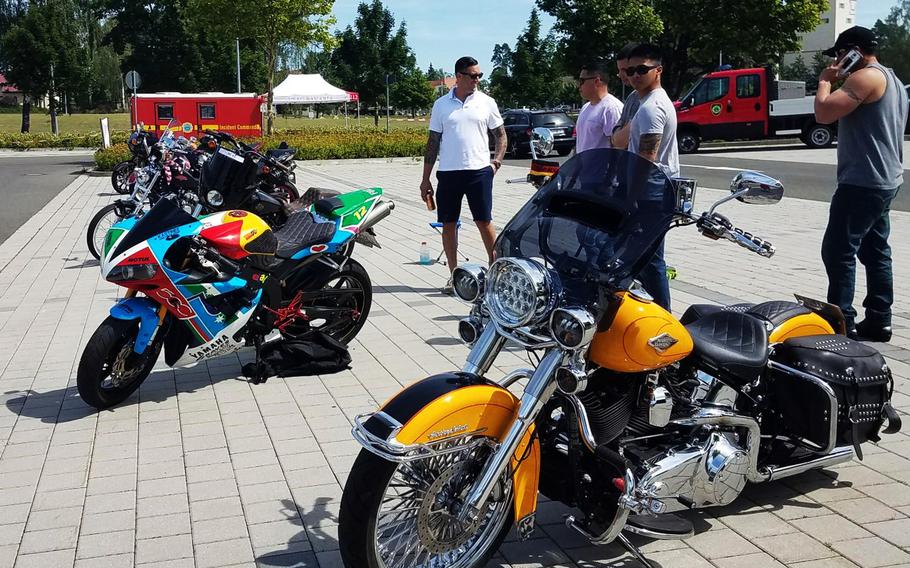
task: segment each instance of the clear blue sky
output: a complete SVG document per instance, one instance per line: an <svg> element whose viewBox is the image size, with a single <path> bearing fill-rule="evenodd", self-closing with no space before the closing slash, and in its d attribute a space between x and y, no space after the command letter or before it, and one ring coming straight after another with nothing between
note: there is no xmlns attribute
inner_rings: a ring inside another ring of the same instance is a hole
<svg viewBox="0 0 910 568"><path fill-rule="evenodd" d="M535 5L534 0L384 0L384 5L395 15L396 25L402 21L407 23L409 44L416 54L419 66L425 70L430 63L451 72L456 59L463 55L471 55L478 59L482 69L489 70L494 44L505 42L514 47L515 39L525 29L531 10ZM857 24L871 27L877 19L887 17L891 7L897 4L897 0L857 0ZM356 7L362 0L335 0L334 12L339 30L352 25L356 17ZM546 13L541 13L542 28L545 34L552 26L555 20Z"/></svg>

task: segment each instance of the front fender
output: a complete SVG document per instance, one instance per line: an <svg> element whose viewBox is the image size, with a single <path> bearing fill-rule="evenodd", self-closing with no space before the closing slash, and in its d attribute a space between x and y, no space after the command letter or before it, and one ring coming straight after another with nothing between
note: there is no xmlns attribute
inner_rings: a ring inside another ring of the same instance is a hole
<svg viewBox="0 0 910 568"><path fill-rule="evenodd" d="M477 375L461 372L452 372L431 376L402 390L365 421L358 421L354 429L354 436L366 449L389 459L405 461L407 455L429 444L475 432L501 442L518 415L519 399L500 385ZM532 426L519 445L511 460L513 484L515 520L521 537L527 537L533 529L540 471L540 447Z"/></svg>
<svg viewBox="0 0 910 568"><path fill-rule="evenodd" d="M139 320L139 329L134 346L134 351L138 354L142 354L151 342L154 337L161 322L160 311L163 307L148 298L130 297L121 300L112 306L109 313L113 318L124 320Z"/></svg>

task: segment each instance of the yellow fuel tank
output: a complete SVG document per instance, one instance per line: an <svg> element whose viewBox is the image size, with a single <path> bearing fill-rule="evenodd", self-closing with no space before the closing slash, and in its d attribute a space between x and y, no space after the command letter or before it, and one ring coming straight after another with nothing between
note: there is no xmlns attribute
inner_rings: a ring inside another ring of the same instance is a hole
<svg viewBox="0 0 910 568"><path fill-rule="evenodd" d="M685 327L671 314L655 303L640 299L627 292L623 292L618 295L621 303L609 328L605 331L597 333L590 347L588 356L591 361L605 368L620 372L632 373L652 370L664 367L685 358L693 350L693 341Z"/></svg>

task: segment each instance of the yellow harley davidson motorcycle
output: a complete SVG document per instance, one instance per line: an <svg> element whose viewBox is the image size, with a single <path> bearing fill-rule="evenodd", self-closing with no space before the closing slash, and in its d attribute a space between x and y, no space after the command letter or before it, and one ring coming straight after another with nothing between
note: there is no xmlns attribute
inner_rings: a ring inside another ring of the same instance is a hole
<svg viewBox="0 0 910 568"><path fill-rule="evenodd" d="M656 165L628 152L598 148L569 159L507 225L496 243L498 260L488 269L465 264L454 272L455 292L473 307L458 332L472 348L463 369L424 378L401 391L375 412L356 418L353 436L363 447L349 474L341 502L339 536L342 557L347 568L480 567L494 554L514 523L521 539L533 533L538 493L578 510L565 523L598 545L618 540L647 567L648 561L626 536L629 532L657 539L682 539L693 534L693 524L678 511L731 504L747 484L771 481L862 457L861 444L900 429L900 420L889 403L894 384L888 366L877 350L833 332L843 330L843 317L835 307L810 300L724 307L693 306L680 321L657 305L634 281L669 228L692 225L710 239L730 240L766 258L775 252L769 243L735 227L715 209L732 198L747 203L775 203L783 197L783 185L762 173L744 172L735 177L729 195L701 214L693 214L695 180L667 178ZM536 367L516 370L495 382L486 375L507 341L520 345L536 357Z"/></svg>

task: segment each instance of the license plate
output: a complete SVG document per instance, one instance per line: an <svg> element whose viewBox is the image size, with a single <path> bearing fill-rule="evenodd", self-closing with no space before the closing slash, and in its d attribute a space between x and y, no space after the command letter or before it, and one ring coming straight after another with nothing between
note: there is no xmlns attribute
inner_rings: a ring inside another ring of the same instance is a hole
<svg viewBox="0 0 910 568"><path fill-rule="evenodd" d="M563 129L550 129L550 132L555 136L563 136L565 132Z"/></svg>

